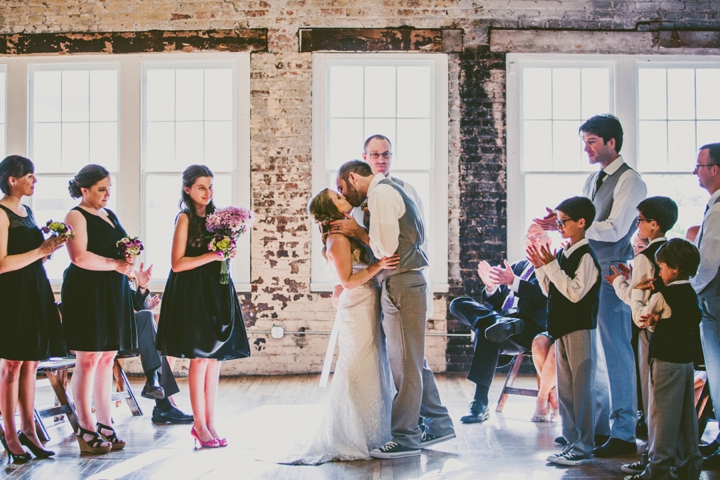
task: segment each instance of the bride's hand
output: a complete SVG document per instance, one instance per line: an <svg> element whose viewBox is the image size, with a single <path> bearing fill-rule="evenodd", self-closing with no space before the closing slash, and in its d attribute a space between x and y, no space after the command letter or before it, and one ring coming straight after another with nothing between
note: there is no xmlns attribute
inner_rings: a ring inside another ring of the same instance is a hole
<svg viewBox="0 0 720 480"><path fill-rule="evenodd" d="M393 256L389 257L384 257L377 262L379 265L381 270L384 269L394 269L399 265L400 259L398 254L394 254Z"/></svg>

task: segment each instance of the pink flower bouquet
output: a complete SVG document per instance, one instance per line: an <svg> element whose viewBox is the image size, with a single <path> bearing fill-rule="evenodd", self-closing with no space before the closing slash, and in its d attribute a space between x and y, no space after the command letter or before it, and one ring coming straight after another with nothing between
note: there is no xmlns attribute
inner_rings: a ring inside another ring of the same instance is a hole
<svg viewBox="0 0 720 480"><path fill-rule="evenodd" d="M47 225L41 228L42 232L46 234L50 233L54 236L58 236L65 237L68 239L74 239L74 232L71 226L62 222L57 222L50 220L45 224Z"/></svg>
<svg viewBox="0 0 720 480"><path fill-rule="evenodd" d="M119 251L124 257L132 259L136 258L144 248L142 242L136 237L131 237L127 236L118 241L115 245L118 247Z"/></svg>
<svg viewBox="0 0 720 480"><path fill-rule="evenodd" d="M220 253L226 259L222 263L220 284L228 284L229 278L227 267L227 260L233 256L237 247L237 239L251 227L254 221L254 215L251 210L245 208L229 207L219 209L206 217L206 229L211 235L208 250Z"/></svg>

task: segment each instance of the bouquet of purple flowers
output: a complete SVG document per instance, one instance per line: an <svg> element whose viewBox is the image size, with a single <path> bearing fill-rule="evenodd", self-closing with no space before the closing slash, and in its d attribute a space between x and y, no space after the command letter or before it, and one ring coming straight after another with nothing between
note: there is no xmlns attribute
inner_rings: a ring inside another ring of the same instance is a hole
<svg viewBox="0 0 720 480"><path fill-rule="evenodd" d="M42 232L46 234L50 233L54 236L58 236L65 237L68 239L74 239L74 232L71 226L65 223L50 220L45 224L47 225L41 228Z"/></svg>
<svg viewBox="0 0 720 480"><path fill-rule="evenodd" d="M225 260L222 263L220 284L228 284L229 278L227 267L227 260L234 255L237 247L237 239L251 227L255 219L252 211L245 208L229 207L219 209L206 217L206 229L211 234L208 249L222 255Z"/></svg>
<svg viewBox="0 0 720 480"><path fill-rule="evenodd" d="M136 237L132 237L126 236L117 242L116 245L119 251L124 257L132 259L136 258L144 248L142 242Z"/></svg>

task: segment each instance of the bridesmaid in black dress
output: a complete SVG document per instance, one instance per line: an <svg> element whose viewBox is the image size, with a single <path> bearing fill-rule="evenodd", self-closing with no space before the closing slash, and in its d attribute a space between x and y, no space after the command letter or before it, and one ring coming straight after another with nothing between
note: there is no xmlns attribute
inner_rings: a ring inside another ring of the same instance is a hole
<svg viewBox="0 0 720 480"><path fill-rule="evenodd" d="M134 260L123 259L115 243L127 235L115 214L105 207L110 196L111 179L105 167L90 164L84 167L68 184L71 197L83 200L66 215L65 222L73 227L76 238L67 244L72 264L66 270L62 288L63 327L68 350L76 350L77 361L71 385L80 428L77 437L81 452L102 453L124 448L126 442L119 438L112 427L111 410L112 369L116 351L137 348L137 342L131 293L126 276L132 272ZM94 402L97 424L92 421L91 408Z"/></svg>
<svg viewBox="0 0 720 480"><path fill-rule="evenodd" d="M205 227L205 217L215 210L213 202L213 174L206 166L192 165L183 172L182 199L180 203L181 212L177 218L172 247L172 268L163 295L157 339L157 347L162 353L173 357L190 358L189 381L190 398L194 416L194 424L190 434L204 447L219 447L227 445L227 440L220 437L215 428L214 415L220 368L220 361L251 356L248 339L239 303L232 279L224 286L220 281L222 255L208 251L208 233Z"/></svg>
<svg viewBox="0 0 720 480"><path fill-rule="evenodd" d="M54 296L43 265L45 258L65 243L65 237L55 237L45 240L41 231L36 224L30 207L20 204L21 197L33 195L35 187L34 164L28 159L14 154L0 162L0 189L5 194L0 201L0 407L5 425L2 442L11 460L15 463L25 463L31 458L22 445L27 446L38 458L46 458L55 454L51 451L44 450L36 434L34 422L34 406L37 363L52 356L66 356L58 312L54 300ZM21 432L15 427L15 414L19 403Z"/></svg>

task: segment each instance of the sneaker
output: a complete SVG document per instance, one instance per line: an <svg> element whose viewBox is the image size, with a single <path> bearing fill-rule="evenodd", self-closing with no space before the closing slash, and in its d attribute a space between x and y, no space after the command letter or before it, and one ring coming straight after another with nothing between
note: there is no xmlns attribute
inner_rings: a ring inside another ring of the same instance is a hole
<svg viewBox="0 0 720 480"><path fill-rule="evenodd" d="M432 435L425 433L423 433L421 441L421 448L426 448L451 439L456 438L455 431L445 435Z"/></svg>
<svg viewBox="0 0 720 480"><path fill-rule="evenodd" d="M561 452L554 454L552 454L547 457L546 458L546 462L554 463L555 460L559 457L565 454L565 452Z"/></svg>
<svg viewBox="0 0 720 480"><path fill-rule="evenodd" d="M637 474L633 475L629 475L624 477L624 480L644 480L640 474Z"/></svg>
<svg viewBox="0 0 720 480"><path fill-rule="evenodd" d="M640 460L629 464L623 464L621 467L621 471L625 473L633 475L640 474L644 471L646 465Z"/></svg>
<svg viewBox="0 0 720 480"><path fill-rule="evenodd" d="M407 457L420 455L421 451L422 450L403 446L393 441L391 441L378 448L376 448L370 451L370 455L374 458L387 459Z"/></svg>
<svg viewBox="0 0 720 480"><path fill-rule="evenodd" d="M169 411L163 411L154 406L151 421L155 424L167 425L172 424L192 424L194 420L193 415L185 414L176 407L173 406Z"/></svg>
<svg viewBox="0 0 720 480"><path fill-rule="evenodd" d="M569 452L559 456L553 461L550 463L567 466L575 466L591 462L591 458L584 457L577 454L573 452Z"/></svg>

